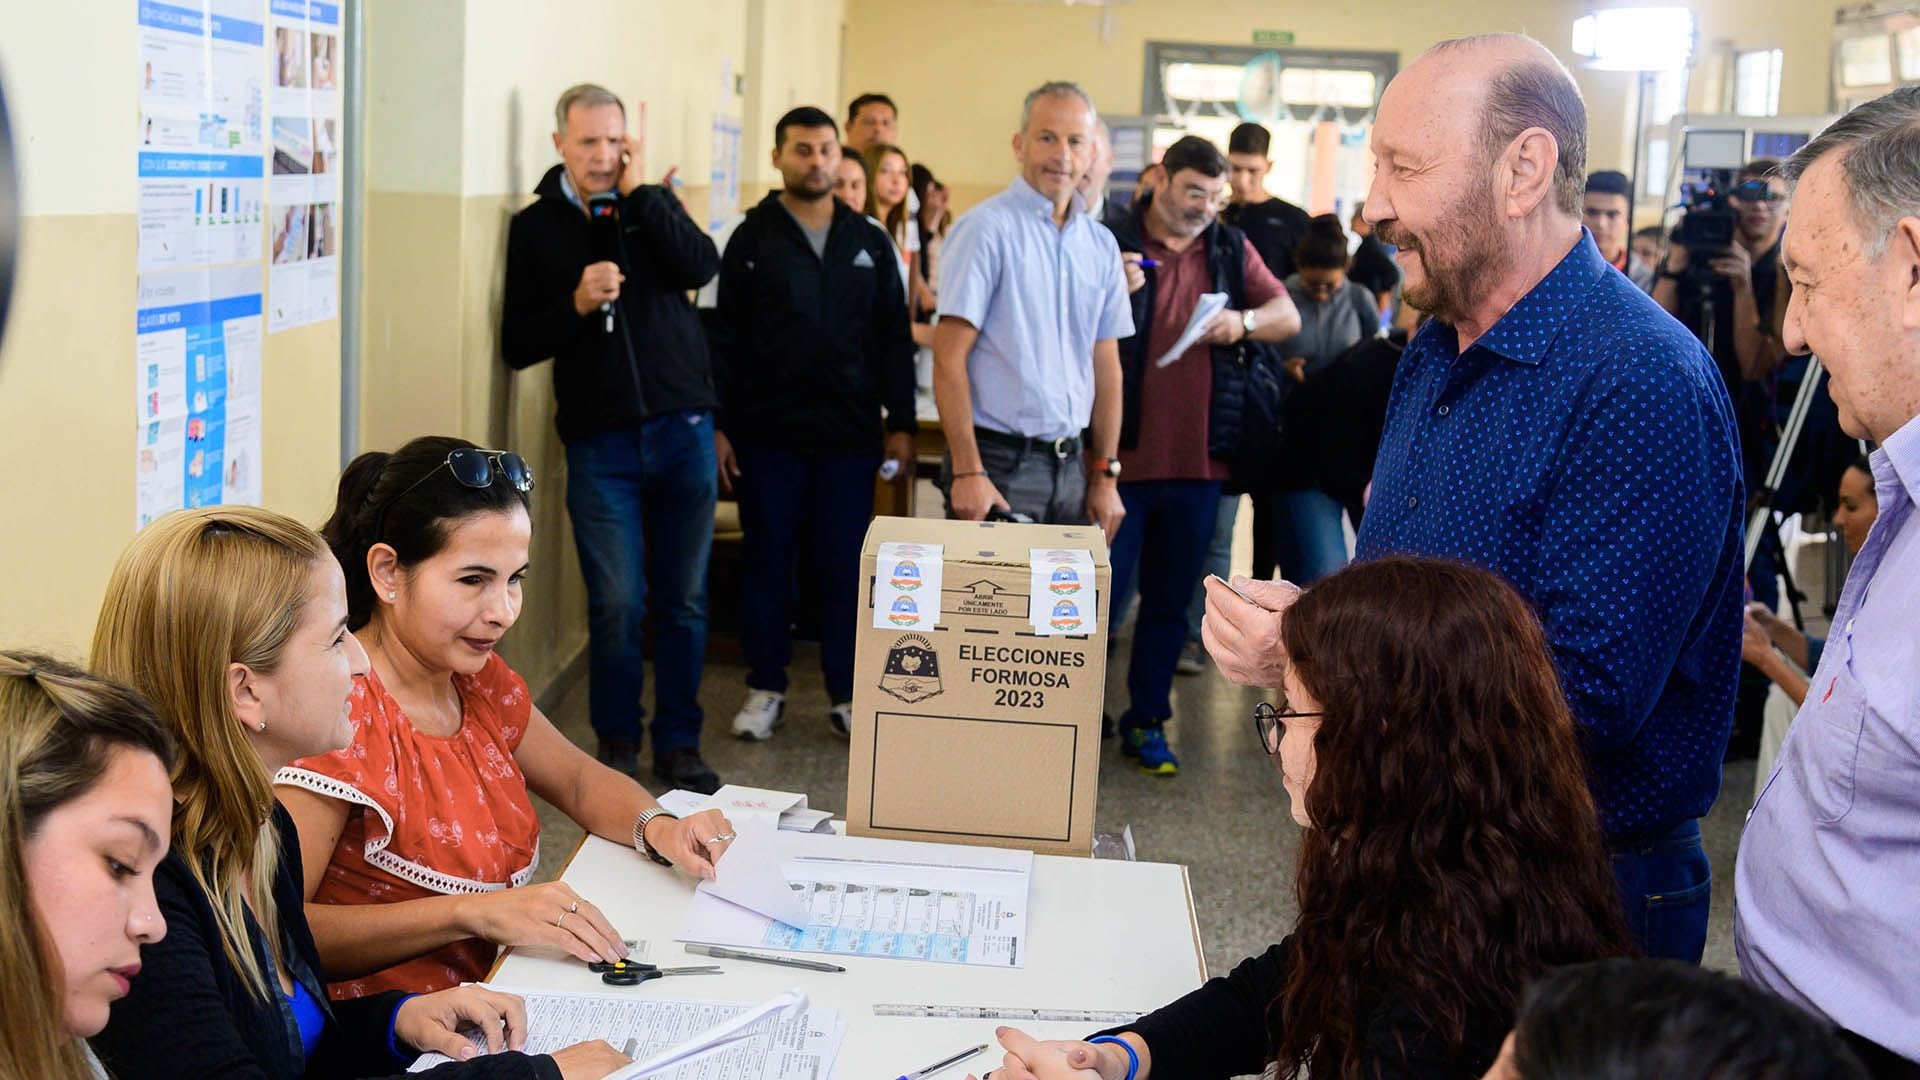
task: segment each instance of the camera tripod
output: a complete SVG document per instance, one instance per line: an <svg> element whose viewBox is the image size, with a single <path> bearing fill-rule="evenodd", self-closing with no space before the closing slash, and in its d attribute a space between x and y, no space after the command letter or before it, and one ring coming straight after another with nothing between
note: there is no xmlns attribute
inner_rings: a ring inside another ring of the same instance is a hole
<svg viewBox="0 0 1920 1080"><path fill-rule="evenodd" d="M1805 628L1801 607L1807 598L1795 584L1780 533L1780 522L1773 505L1800 439L1823 369L1818 358L1811 355L1763 483L1750 499L1742 572L1748 572L1763 543L1773 557L1796 628L1804 632Z"/></svg>

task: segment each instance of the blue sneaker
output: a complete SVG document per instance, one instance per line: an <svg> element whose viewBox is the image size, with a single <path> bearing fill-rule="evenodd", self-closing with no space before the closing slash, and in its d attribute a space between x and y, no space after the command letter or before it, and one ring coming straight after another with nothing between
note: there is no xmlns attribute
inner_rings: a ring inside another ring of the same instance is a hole
<svg viewBox="0 0 1920 1080"><path fill-rule="evenodd" d="M1122 753L1136 759L1142 770L1154 775L1171 776L1178 773L1178 760L1167 744L1163 725L1157 724L1145 726L1123 726Z"/></svg>

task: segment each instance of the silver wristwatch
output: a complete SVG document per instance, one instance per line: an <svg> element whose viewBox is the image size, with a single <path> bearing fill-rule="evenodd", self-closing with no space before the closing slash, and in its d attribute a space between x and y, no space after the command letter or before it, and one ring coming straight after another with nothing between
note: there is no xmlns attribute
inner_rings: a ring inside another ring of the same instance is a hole
<svg viewBox="0 0 1920 1080"><path fill-rule="evenodd" d="M671 866L672 862L648 844L644 835L645 826L654 818L662 816L678 820L677 816L658 806L654 806L641 812L634 822L631 839L636 851L662 866Z"/></svg>
<svg viewBox="0 0 1920 1080"><path fill-rule="evenodd" d="M1241 321L1245 334L1250 336L1255 331L1257 324L1257 315L1253 309L1244 309L1241 313Z"/></svg>

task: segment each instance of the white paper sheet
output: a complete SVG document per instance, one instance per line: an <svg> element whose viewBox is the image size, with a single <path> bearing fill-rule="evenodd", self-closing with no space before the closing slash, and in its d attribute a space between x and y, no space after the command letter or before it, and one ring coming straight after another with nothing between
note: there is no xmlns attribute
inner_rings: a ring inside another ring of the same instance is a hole
<svg viewBox="0 0 1920 1080"><path fill-rule="evenodd" d="M752 816L733 821L737 837L715 865L716 878L699 883L696 892L714 896L781 922L793 925L805 925L810 911L783 873L783 851L776 842L777 833L776 819L770 816Z"/></svg>
<svg viewBox="0 0 1920 1080"><path fill-rule="evenodd" d="M804 923L790 922L721 898L704 887L695 894L677 938L684 942L858 956L924 960L996 967L1023 967L1032 853L1021 851L775 831L748 853L757 861L777 857L780 876L807 908ZM742 855L736 849L722 864Z"/></svg>
<svg viewBox="0 0 1920 1080"><path fill-rule="evenodd" d="M759 1004L645 997L633 993L561 992L492 985L494 990L521 995L526 1001L529 1035L525 1051L545 1055L582 1041L601 1039L634 1057L634 1063L610 1075L609 1080L637 1080L642 1077L679 1080L719 1076L744 1080L809 1080L830 1075L847 1030L847 1021L832 1009L809 1005L806 995L796 988ZM409 1071L420 1072L451 1061L446 1056L429 1053L418 1059Z"/></svg>
<svg viewBox="0 0 1920 1080"><path fill-rule="evenodd" d="M828 833L832 831L832 811L810 809L806 794L728 784L710 796L677 788L658 796L659 804L671 813L683 818L710 808L719 808L736 824L745 817L757 815L777 816L778 828L789 831Z"/></svg>
<svg viewBox="0 0 1920 1080"><path fill-rule="evenodd" d="M1204 332L1207 324L1216 314L1225 309L1228 298L1226 293L1206 293L1201 296L1187 325L1180 336L1169 350L1154 361L1157 367L1165 367L1179 359L1190 347L1196 343Z"/></svg>

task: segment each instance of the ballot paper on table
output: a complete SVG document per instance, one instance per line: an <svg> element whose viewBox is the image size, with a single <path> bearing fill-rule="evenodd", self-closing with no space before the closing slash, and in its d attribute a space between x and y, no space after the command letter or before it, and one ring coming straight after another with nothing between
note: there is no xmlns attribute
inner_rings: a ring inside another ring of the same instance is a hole
<svg viewBox="0 0 1920 1080"><path fill-rule="evenodd" d="M1023 966L1033 853L1025 851L767 830L763 824L741 828L738 840L716 866L717 878L699 884L676 939L713 945L1019 968Z"/></svg>
<svg viewBox="0 0 1920 1080"><path fill-rule="evenodd" d="M1226 308L1228 297L1226 293L1205 293L1200 296L1188 323L1175 343L1155 361L1156 367L1165 367L1177 360L1204 334L1208 322L1217 314Z"/></svg>
<svg viewBox="0 0 1920 1080"><path fill-rule="evenodd" d="M601 1039L635 1058L632 1064L610 1074L607 1080L637 1080L644 1077L677 1080L722 1076L742 1080L809 1080L830 1075L849 1025L834 1009L809 1005L806 995L796 988L759 1004L646 997L631 994L553 991L491 985L493 990L520 995L527 1006L528 1054L549 1054L582 1041ZM431 1052L420 1057L408 1071L421 1072L452 1060Z"/></svg>
<svg viewBox="0 0 1920 1080"><path fill-rule="evenodd" d="M660 805L674 815L684 817L708 809L719 808L736 826L747 817L759 816L776 818L779 829L802 832L831 832L832 811L810 809L806 794L778 791L728 784L709 796L679 788L658 796Z"/></svg>

